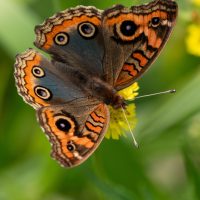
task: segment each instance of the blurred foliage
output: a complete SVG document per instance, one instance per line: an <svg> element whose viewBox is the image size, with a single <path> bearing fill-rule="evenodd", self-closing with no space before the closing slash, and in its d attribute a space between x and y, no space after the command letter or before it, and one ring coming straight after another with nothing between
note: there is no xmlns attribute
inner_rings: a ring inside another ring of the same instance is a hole
<svg viewBox="0 0 200 200"><path fill-rule="evenodd" d="M200 26L200 0L188 0L178 1L180 11L176 27L167 45L149 72L139 80L140 94L144 94L161 91L171 88L177 88L177 94L160 96L137 100L136 105L138 123L135 132L140 144L140 149L133 148L131 139L109 140L104 140L93 156L80 166L73 169L63 169L49 156L50 146L36 121L34 110L23 102L17 94L14 82L13 71L14 55L30 47L33 47L34 35L34 26L41 23L44 19L52 15L56 12L76 5L93 5L99 8L104 9L114 4L121 3L128 6L145 2L138 0L111 0L105 1L92 0L0 0L0 107L0 200L72 200L79 199L86 200L90 199L103 200L111 199L116 200L174 200L178 199L185 200L191 200L200 199L200 92L200 58L194 49L200 48L199 32L189 31L191 26ZM189 37L193 38L194 43L189 42L190 48L188 48Z"/></svg>

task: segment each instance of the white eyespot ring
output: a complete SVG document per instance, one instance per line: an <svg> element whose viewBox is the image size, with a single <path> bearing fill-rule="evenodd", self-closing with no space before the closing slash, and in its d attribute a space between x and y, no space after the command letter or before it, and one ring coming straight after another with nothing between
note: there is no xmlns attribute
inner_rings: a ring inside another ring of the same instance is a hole
<svg viewBox="0 0 200 200"><path fill-rule="evenodd" d="M72 141L68 142L68 144L66 146L68 150L68 151L73 152L76 150L76 146L74 145Z"/></svg>
<svg viewBox="0 0 200 200"><path fill-rule="evenodd" d="M39 86L36 86L34 89L35 94L40 98L44 100L50 100L52 98L52 94L47 88Z"/></svg>
<svg viewBox="0 0 200 200"><path fill-rule="evenodd" d="M37 66L34 66L32 69L32 73L35 77L40 78L44 77L45 75L45 73L43 69Z"/></svg>
<svg viewBox="0 0 200 200"><path fill-rule="evenodd" d="M114 35L114 39L118 42L118 41L121 42L130 42L134 40L136 36L137 31L138 33L138 28L139 26L132 20L126 19L128 20L121 21L120 23L116 23L113 28Z"/></svg>
<svg viewBox="0 0 200 200"><path fill-rule="evenodd" d="M67 33L63 32L58 33L54 38L54 41L57 45L62 46L66 45L69 41L69 37Z"/></svg>
<svg viewBox="0 0 200 200"><path fill-rule="evenodd" d="M93 24L90 22L84 22L78 25L78 31L80 35L84 38L88 39L92 39L97 33L97 27Z"/></svg>

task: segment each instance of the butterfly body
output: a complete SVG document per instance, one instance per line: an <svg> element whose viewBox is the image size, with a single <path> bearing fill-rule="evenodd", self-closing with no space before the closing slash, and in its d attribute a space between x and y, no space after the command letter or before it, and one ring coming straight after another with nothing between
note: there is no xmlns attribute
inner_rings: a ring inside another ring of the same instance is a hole
<svg viewBox="0 0 200 200"><path fill-rule="evenodd" d="M38 120L42 128L49 138L52 145L52 157L59 161L64 167L72 167L80 164L91 155L101 142L108 127L110 118L109 110L107 105L111 105L115 108L125 107L125 100L118 93L118 91L130 85L145 72L158 55L166 42L174 25L177 14L177 4L171 0L155 0L146 5L136 6L128 8L121 5L117 5L103 11L90 6L80 6L63 11L56 14L48 19L41 25L36 26L35 31L36 35L36 39L34 43L37 47L50 54L52 59L51 61L33 49L29 49L16 57L15 70L15 74L16 85L19 93L27 103L36 109Z"/></svg>
<svg viewBox="0 0 200 200"><path fill-rule="evenodd" d="M69 67L64 64L60 62L54 62L54 64L62 73L63 79L66 79L75 85L77 85L79 89L81 89L88 98L93 98L99 101L100 102L104 102L105 104L113 106L115 108L120 108L120 107L125 105L125 101L124 100L121 96L117 94L117 90L110 84L103 80L103 77L99 77L89 72L85 73L87 72L82 71Z"/></svg>

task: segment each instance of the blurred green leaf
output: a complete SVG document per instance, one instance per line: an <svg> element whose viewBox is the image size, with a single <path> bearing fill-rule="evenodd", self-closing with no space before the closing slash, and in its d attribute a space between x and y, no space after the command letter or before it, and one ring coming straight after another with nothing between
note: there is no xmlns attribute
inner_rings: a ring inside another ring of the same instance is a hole
<svg viewBox="0 0 200 200"><path fill-rule="evenodd" d="M36 23L37 25L38 17L32 11L27 9L24 5L19 5L13 0L3 0L2 2L1 0L0 13L0 27L1 25L0 34L0 39L1 37L0 43L10 55L14 56L17 52L24 51L27 47L31 47L34 39L34 27Z"/></svg>
<svg viewBox="0 0 200 200"><path fill-rule="evenodd" d="M194 191L195 197L194 195L193 200L194 198L196 199L200 199L200 189L199 191L200 183L200 168L197 168L197 166L195 166L194 162L189 154L188 150L189 150L188 148L184 147L183 151L184 159L185 157L186 170L188 174L188 177L190 177L188 181L192 182L192 183L194 186Z"/></svg>
<svg viewBox="0 0 200 200"><path fill-rule="evenodd" d="M137 131L141 133L139 136L144 137L148 136L150 140L157 136L158 134L162 134L163 131L168 128L178 123L182 120L186 118L188 116L194 113L199 109L200 105L199 101L200 97L200 74L198 70L197 73L191 77L191 78L184 82L183 86L179 87L177 87L177 93L172 96L166 97L167 101L161 104L155 105L156 104L152 102L153 106L149 105L148 106L153 108L146 112L142 115L139 117L143 120L142 121L138 127Z"/></svg>

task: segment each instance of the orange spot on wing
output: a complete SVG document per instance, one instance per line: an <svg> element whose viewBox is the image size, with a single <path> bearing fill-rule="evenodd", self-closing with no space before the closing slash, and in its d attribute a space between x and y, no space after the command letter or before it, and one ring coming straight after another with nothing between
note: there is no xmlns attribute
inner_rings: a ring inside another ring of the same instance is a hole
<svg viewBox="0 0 200 200"><path fill-rule="evenodd" d="M90 122L86 122L86 125L88 129L95 132L95 133L99 133L100 134L102 130L102 127L98 126L93 126Z"/></svg>
<svg viewBox="0 0 200 200"><path fill-rule="evenodd" d="M136 76L138 72L134 69L133 65L124 64L126 65L123 66L123 70L128 71L131 76Z"/></svg>
<svg viewBox="0 0 200 200"><path fill-rule="evenodd" d="M66 145L63 145L62 147L62 151L65 155L66 156L69 158L73 158L74 157L73 153L72 153L68 150L67 149Z"/></svg>
<svg viewBox="0 0 200 200"><path fill-rule="evenodd" d="M134 15L135 14L130 13L128 14L122 14L117 17L112 17L114 18L108 19L106 20L106 24L109 26L114 26L112 25L117 24L123 22L125 20L133 20L135 16L136 17L139 17Z"/></svg>
<svg viewBox="0 0 200 200"><path fill-rule="evenodd" d="M142 54L138 53L133 53L133 55L132 56L138 60L139 60L141 66L143 67L148 63L148 59L143 56Z"/></svg>
<svg viewBox="0 0 200 200"><path fill-rule="evenodd" d="M162 19L167 19L167 15L168 17L167 12L164 12L160 11L160 14L159 14Z"/></svg>
<svg viewBox="0 0 200 200"><path fill-rule="evenodd" d="M75 143L78 145L82 145L86 147L87 148L91 148L94 144L90 139L86 137L81 137L83 138L77 138L77 140L75 140Z"/></svg>
<svg viewBox="0 0 200 200"><path fill-rule="evenodd" d="M162 39L158 38L156 41L155 46L156 48L160 48L161 45L163 41Z"/></svg>
<svg viewBox="0 0 200 200"><path fill-rule="evenodd" d="M87 148L92 148L94 145L94 143L90 141L91 142L89 142L84 146Z"/></svg>
<svg viewBox="0 0 200 200"><path fill-rule="evenodd" d="M153 47L155 47L155 43L157 39L157 35L155 31L153 29L149 29L149 35L148 40L148 44L152 46Z"/></svg>
<svg viewBox="0 0 200 200"><path fill-rule="evenodd" d="M99 116L94 112L92 112L91 115L92 119L96 122L104 123L105 121L105 119L103 117Z"/></svg>
<svg viewBox="0 0 200 200"><path fill-rule="evenodd" d="M129 83L131 81L137 76L138 72L134 69L133 65L125 64L123 67L123 69L120 74L116 82L115 86L118 86Z"/></svg>

